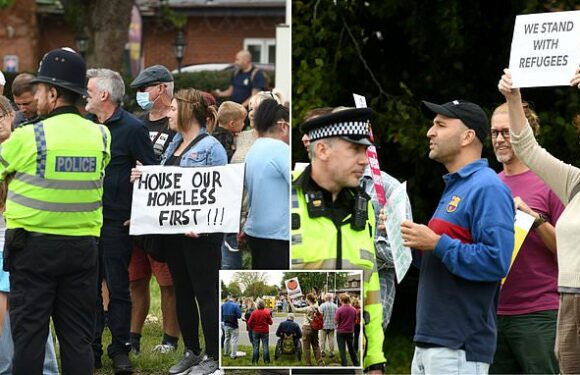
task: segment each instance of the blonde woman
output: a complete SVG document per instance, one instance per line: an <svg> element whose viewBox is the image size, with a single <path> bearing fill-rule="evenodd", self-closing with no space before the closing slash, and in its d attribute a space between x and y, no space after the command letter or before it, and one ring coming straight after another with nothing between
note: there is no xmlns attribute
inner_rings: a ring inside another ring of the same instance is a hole
<svg viewBox="0 0 580 375"><path fill-rule="evenodd" d="M201 374L211 374L218 369L218 351L219 333L218 308L219 304L218 291L218 275L220 267L220 250L223 239L223 233L213 233L201 235L189 233L185 235L176 235L166 236L166 258L173 280L176 299L177 316L186 350L183 358L169 370L169 374L180 374L192 369L192 373ZM168 114L169 127L177 132L162 158L161 165L187 167L202 167L223 165L227 164L227 153L220 142L208 133L207 124L214 123L217 113L215 107L209 105L200 91L192 89L179 90L172 100ZM205 345L206 359L200 345L199 321L201 321ZM140 178L139 169L132 169L132 180Z"/></svg>

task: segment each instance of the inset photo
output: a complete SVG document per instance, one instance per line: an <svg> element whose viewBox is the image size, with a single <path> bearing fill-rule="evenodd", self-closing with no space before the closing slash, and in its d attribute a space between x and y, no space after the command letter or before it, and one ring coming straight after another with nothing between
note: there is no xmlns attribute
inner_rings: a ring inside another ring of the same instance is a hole
<svg viewBox="0 0 580 375"><path fill-rule="evenodd" d="M328 368L335 367L361 369L362 349L361 327L362 315L362 271L357 270L339 271L280 271L276 270L256 271L248 270L236 271L220 270L220 294L221 298L220 317L221 334L220 367L234 369L265 367L272 368Z"/></svg>

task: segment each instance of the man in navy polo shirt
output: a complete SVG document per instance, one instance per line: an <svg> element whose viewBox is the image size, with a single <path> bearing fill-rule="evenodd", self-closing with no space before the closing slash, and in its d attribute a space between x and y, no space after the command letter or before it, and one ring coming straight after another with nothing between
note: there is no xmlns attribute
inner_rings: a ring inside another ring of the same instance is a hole
<svg viewBox="0 0 580 375"><path fill-rule="evenodd" d="M417 305L417 323L414 339L416 347L411 370L413 374L487 373L494 356L496 341L496 311L500 280L507 274L514 244L514 206L510 191L500 180L495 172L489 168L487 160L481 158L482 149L489 131L489 123L484 111L478 105L465 101L456 100L440 105L423 101L424 106L435 115L432 126L427 133L430 143L429 157L443 164L449 173L444 176L445 188L437 209L427 226L405 221L401 229L405 245L418 250L421 272L419 282Z"/></svg>
<svg viewBox="0 0 580 375"><path fill-rule="evenodd" d="M241 50L236 55L235 61L236 69L234 73L229 87L225 91L217 90L213 91L214 96L219 97L231 97L232 101L242 104L244 107L248 107L249 99L258 92L264 90L266 86L266 83L263 71L254 66L252 62L252 57L249 51L245 50Z"/></svg>

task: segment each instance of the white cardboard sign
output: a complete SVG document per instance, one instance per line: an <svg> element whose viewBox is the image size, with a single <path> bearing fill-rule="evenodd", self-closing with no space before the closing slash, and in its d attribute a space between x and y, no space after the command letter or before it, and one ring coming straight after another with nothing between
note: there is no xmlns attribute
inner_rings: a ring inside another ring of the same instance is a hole
<svg viewBox="0 0 580 375"><path fill-rule="evenodd" d="M173 234L190 232L201 233L238 233L239 227L242 195L244 179L244 164L232 164L223 166L195 168L189 168L158 166L143 166L141 180L134 182L130 231L130 235L155 234Z"/></svg>
<svg viewBox="0 0 580 375"><path fill-rule="evenodd" d="M566 12L560 12L524 15L518 15L516 18L511 48L509 68L511 72L514 88L525 87L561 86L568 85L580 63L580 11L570 11Z"/></svg>

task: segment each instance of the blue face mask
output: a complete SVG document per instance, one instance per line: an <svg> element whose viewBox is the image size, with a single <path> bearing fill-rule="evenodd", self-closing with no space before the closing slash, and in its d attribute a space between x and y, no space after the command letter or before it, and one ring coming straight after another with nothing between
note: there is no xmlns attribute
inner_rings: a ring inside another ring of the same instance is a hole
<svg viewBox="0 0 580 375"><path fill-rule="evenodd" d="M151 101L148 92L137 92L136 97L137 104L143 109L143 110L148 111L153 107L155 101Z"/></svg>

